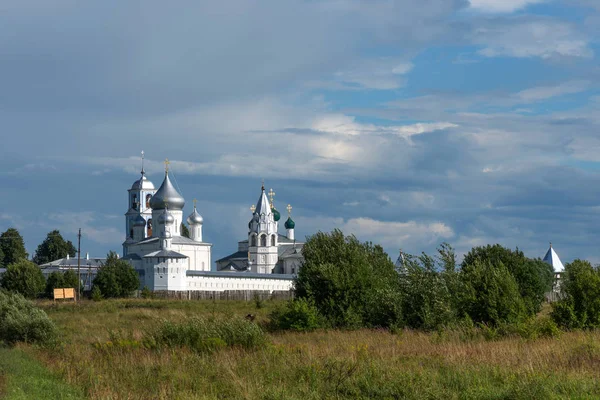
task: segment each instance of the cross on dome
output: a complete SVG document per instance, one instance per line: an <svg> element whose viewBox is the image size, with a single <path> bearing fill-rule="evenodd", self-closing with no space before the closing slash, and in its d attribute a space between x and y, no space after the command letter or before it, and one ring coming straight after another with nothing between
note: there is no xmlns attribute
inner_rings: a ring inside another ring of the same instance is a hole
<svg viewBox="0 0 600 400"><path fill-rule="evenodd" d="M256 207L253 203L250 208L250 209L252 212L253 213L255 212L256 208Z"/></svg>
<svg viewBox="0 0 600 400"><path fill-rule="evenodd" d="M170 162L168 158L166 158L164 162L165 166L165 171L168 172L169 170L169 166Z"/></svg>
<svg viewBox="0 0 600 400"><path fill-rule="evenodd" d="M274 204L273 201L276 194L273 190L272 188L271 188L268 193L268 195L270 199L271 208Z"/></svg>
<svg viewBox="0 0 600 400"><path fill-rule="evenodd" d="M288 215L291 216L292 207L289 203L286 208L287 212L288 210Z"/></svg>

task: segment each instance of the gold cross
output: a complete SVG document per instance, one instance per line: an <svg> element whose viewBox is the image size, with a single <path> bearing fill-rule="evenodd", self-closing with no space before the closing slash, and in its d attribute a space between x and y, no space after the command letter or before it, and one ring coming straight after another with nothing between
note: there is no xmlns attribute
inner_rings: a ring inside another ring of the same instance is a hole
<svg viewBox="0 0 600 400"><path fill-rule="evenodd" d="M165 164L165 171L168 172L169 170L169 166L170 162L167 157L164 162Z"/></svg>
<svg viewBox="0 0 600 400"><path fill-rule="evenodd" d="M194 209L196 208L197 199L193 199Z"/></svg>
<svg viewBox="0 0 600 400"><path fill-rule="evenodd" d="M252 211L253 215L256 209L255 205L253 204L250 208L250 210Z"/></svg>
<svg viewBox="0 0 600 400"><path fill-rule="evenodd" d="M269 199L270 197L271 208L273 208L273 200L276 193L274 192L272 188L271 188L269 192L268 193Z"/></svg>
<svg viewBox="0 0 600 400"><path fill-rule="evenodd" d="M288 215L291 216L292 207L289 203L286 208L288 212Z"/></svg>

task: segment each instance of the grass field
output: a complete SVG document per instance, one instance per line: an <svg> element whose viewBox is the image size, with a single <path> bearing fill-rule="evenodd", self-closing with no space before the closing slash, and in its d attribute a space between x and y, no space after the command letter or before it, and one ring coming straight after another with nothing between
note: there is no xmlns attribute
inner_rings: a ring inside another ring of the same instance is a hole
<svg viewBox="0 0 600 400"><path fill-rule="evenodd" d="M349 399L357 398L390 399L503 399L600 398L600 333L565 333L560 338L529 340L516 338L488 341L481 338L466 339L456 332L426 334L408 331L395 334L382 330L332 331L269 334L267 345L255 350L227 348L211 353L199 353L187 348L165 348L154 350L129 345L111 346L117 337L138 339L163 320L180 321L192 316L212 316L254 313L259 324L277 304L267 301L260 310L252 303L233 302L142 300L122 300L58 305L40 303L61 330L66 344L54 349L19 346L20 355L37 359L51 371L50 377L60 376L74 394L81 392L90 399ZM16 381L9 376L0 379L5 391Z"/></svg>

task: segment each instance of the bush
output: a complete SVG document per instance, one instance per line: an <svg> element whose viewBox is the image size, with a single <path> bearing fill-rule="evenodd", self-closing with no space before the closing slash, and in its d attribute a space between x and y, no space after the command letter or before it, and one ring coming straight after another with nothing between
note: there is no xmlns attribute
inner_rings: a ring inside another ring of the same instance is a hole
<svg viewBox="0 0 600 400"><path fill-rule="evenodd" d="M39 267L33 263L23 259L8 266L7 269L1 278L1 287L9 291L21 294L27 298L33 299L38 297L44 290L46 282L42 273Z"/></svg>
<svg viewBox="0 0 600 400"><path fill-rule="evenodd" d="M148 347L155 347L166 346L170 347L179 346L186 346L200 352L211 351L223 347L223 343L228 346L240 346L246 348L254 348L266 343L266 335L258 325L244 319L238 317L226 319L217 319L195 318L179 323L165 321L156 331L147 333L145 339Z"/></svg>
<svg viewBox="0 0 600 400"><path fill-rule="evenodd" d="M284 308L275 310L270 316L271 326L275 329L303 331L310 331L324 327L325 323L324 319L311 301L304 298L289 300Z"/></svg>
<svg viewBox="0 0 600 400"><path fill-rule="evenodd" d="M561 284L562 299L552 305L553 309L551 315L553 319L557 324L566 329L585 328L596 328L600 327L600 269L591 265L588 261L574 260L573 262L566 265Z"/></svg>
<svg viewBox="0 0 600 400"><path fill-rule="evenodd" d="M539 259L532 259L525 257L524 253L517 249L513 251L498 244L494 245L475 247L464 257L462 264L462 269L478 260L491 263L491 265L497 265L501 262L514 278L517 284L518 290L528 315L532 316L539 312L544 301L546 292L551 289L554 277L552 267Z"/></svg>
<svg viewBox="0 0 600 400"><path fill-rule="evenodd" d="M329 321L333 327L353 328L378 325L383 321L387 326L392 322L387 319L381 319L379 314L375 321L370 311L377 308L377 303L381 300L378 295L399 290L399 280L393 264L381 247L368 243L361 243L353 236L345 237L341 231L335 230L329 234L320 232L308 238L303 248L304 263L298 274L295 283L296 298L306 298L314 305L321 315Z"/></svg>
<svg viewBox="0 0 600 400"><path fill-rule="evenodd" d="M519 293L518 286L514 278L501 261L493 265L489 260L476 259L473 264L466 265L461 269L460 280L462 285L460 293L456 293L459 297L460 311L468 316L474 322L495 325L516 323L526 318L525 305Z"/></svg>
<svg viewBox="0 0 600 400"><path fill-rule="evenodd" d="M46 286L45 293L48 298L53 298L54 289L61 288L74 288L77 292L78 285L78 281L77 274L73 271L69 270L65 272L54 271L50 274L46 282Z"/></svg>
<svg viewBox="0 0 600 400"><path fill-rule="evenodd" d="M92 288L91 295L91 299L96 302L99 301L103 300L103 296L100 290L97 286L95 286Z"/></svg>
<svg viewBox="0 0 600 400"><path fill-rule="evenodd" d="M115 252L110 252L107 257L106 264L100 268L93 282L94 287L98 287L104 298L130 297L134 290L139 289L139 277L136 271L127 261L119 259Z"/></svg>
<svg viewBox="0 0 600 400"><path fill-rule="evenodd" d="M153 299L154 297L154 293L146 286L145 285L141 292L141 297L145 299Z"/></svg>
<svg viewBox="0 0 600 400"><path fill-rule="evenodd" d="M57 338L57 328L44 311L34 306L34 304L26 299L20 294L0 291L0 340L10 344L19 342L48 344Z"/></svg>
<svg viewBox="0 0 600 400"><path fill-rule="evenodd" d="M449 282L456 273L451 271L440 272L436 270L435 260L424 254L418 257L405 256L405 271L400 277L402 292L402 313L406 326L416 329L433 330L456 321L456 312L453 306L453 295L450 289Z"/></svg>

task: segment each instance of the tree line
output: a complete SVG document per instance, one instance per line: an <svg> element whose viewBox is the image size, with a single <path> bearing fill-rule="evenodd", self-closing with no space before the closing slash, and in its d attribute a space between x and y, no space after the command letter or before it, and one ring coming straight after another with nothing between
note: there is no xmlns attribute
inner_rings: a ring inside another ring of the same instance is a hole
<svg viewBox="0 0 600 400"><path fill-rule="evenodd" d="M468 327L483 328L496 332L509 332L521 329L539 329L547 333L554 333L559 327L568 328L600 327L600 270L587 262L578 260L568 264L562 282L562 300L552 304L550 317L538 317L547 293L553 289L555 278L552 266L538 258L528 258L518 248L513 250L497 244L473 247L459 264L453 247L445 243L438 247L436 255L421 254L417 256L405 255L402 265L396 266L380 246L367 242L360 242L355 236L345 236L339 229L329 233L320 232L308 238L303 248L304 261L294 285L295 298L271 316L273 327L277 329L309 330L324 327L351 329L364 327L407 328L429 331L452 327Z"/></svg>
<svg viewBox="0 0 600 400"><path fill-rule="evenodd" d="M27 298L36 298L42 296L52 298L54 288L78 288L78 278L77 273L71 270L64 271L53 271L46 280L39 266L67 256L75 257L77 250L71 241L64 239L57 229L49 232L43 242L39 244L31 261L25 249L23 238L16 228L9 228L0 235L0 267L5 267L6 271L0 276L0 288L22 295ZM92 296L96 299L114 297L126 297L139 287L139 278L137 273L129 263L120 259L115 252L109 252L104 264L99 270L93 282Z"/></svg>

